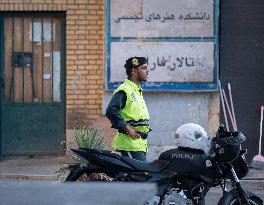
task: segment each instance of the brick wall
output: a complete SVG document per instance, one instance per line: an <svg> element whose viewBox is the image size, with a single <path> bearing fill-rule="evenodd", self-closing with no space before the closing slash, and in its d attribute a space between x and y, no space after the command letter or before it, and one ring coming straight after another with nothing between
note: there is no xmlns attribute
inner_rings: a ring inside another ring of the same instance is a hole
<svg viewBox="0 0 264 205"><path fill-rule="evenodd" d="M102 112L102 97L104 86L104 0L0 0L0 11L64 11L66 14L66 125L67 129L71 129L74 124L79 125L89 125L100 117Z"/></svg>
<svg viewBox="0 0 264 205"><path fill-rule="evenodd" d="M66 34L67 32L67 84L66 88L67 96L67 127L71 128L74 123L81 125L86 125L90 124L100 116L102 112L102 99L104 80L104 0L68 0L67 5Z"/></svg>

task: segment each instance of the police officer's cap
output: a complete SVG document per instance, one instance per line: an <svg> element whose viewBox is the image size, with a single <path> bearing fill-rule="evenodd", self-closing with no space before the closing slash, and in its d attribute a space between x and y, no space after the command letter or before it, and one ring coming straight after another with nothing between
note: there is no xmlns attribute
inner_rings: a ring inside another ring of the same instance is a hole
<svg viewBox="0 0 264 205"><path fill-rule="evenodd" d="M126 64L124 66L126 69L135 68L141 65L149 63L148 62L148 60L144 57L132 57L126 60Z"/></svg>

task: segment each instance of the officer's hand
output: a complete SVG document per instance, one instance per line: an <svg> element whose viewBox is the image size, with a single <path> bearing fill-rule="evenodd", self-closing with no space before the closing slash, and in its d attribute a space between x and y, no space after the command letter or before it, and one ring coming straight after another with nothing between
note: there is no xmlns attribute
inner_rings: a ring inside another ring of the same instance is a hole
<svg viewBox="0 0 264 205"><path fill-rule="evenodd" d="M137 139L141 137L137 132L136 134L136 132L133 128L128 125L125 127L125 129L126 133L133 139Z"/></svg>

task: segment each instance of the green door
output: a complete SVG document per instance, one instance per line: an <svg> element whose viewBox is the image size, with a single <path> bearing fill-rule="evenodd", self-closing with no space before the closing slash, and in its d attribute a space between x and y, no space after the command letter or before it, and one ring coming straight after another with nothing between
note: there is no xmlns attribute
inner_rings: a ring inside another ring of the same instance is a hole
<svg viewBox="0 0 264 205"><path fill-rule="evenodd" d="M63 14L45 13L36 14L28 13L0 13L0 44L1 94L1 137L0 150L1 156L22 155L64 154L65 128L65 47L64 43L65 35L65 18Z"/></svg>

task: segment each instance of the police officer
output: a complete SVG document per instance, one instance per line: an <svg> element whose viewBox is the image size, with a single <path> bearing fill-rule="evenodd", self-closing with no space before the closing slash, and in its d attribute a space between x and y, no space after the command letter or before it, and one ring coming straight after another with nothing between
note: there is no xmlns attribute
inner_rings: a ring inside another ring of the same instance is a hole
<svg viewBox="0 0 264 205"><path fill-rule="evenodd" d="M147 147L147 136L151 129L149 123L149 118L150 118L147 107L143 98L142 89L139 84L142 82L146 82L148 76L147 59L144 57L132 57L127 60L124 66L128 77L114 92L114 94L108 106L106 111L106 115L111 122L113 128L118 129L117 134L112 143L112 146L124 156L143 161L145 161L146 157Z"/></svg>

